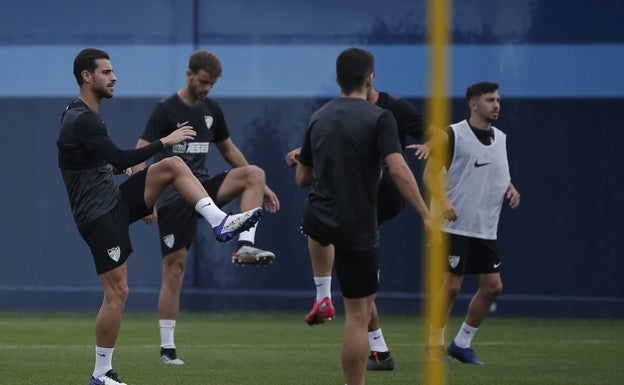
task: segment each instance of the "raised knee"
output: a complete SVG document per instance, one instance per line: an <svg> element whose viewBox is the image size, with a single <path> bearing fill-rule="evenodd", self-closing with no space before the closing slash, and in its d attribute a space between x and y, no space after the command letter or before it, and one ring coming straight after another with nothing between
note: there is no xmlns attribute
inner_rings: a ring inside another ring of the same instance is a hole
<svg viewBox="0 0 624 385"><path fill-rule="evenodd" d="M163 164L165 164L167 168L173 170L181 168L187 167L185 163L180 157L176 156L170 156L160 161L162 162L166 162Z"/></svg>
<svg viewBox="0 0 624 385"><path fill-rule="evenodd" d="M266 184L265 178L265 174L264 170L257 166L253 165L249 165L244 167L243 182L246 189L252 188L257 186L261 186Z"/></svg>
<svg viewBox="0 0 624 385"><path fill-rule="evenodd" d="M255 165L250 165L249 167L248 165L247 175L248 179L249 179L256 182L260 182L264 183L265 179L265 173L263 169Z"/></svg>

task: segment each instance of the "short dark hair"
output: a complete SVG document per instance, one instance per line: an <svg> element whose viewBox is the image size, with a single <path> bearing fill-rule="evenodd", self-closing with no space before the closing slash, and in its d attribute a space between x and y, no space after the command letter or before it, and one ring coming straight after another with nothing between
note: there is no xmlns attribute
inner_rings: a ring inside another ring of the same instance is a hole
<svg viewBox="0 0 624 385"><path fill-rule="evenodd" d="M79 86L83 85L82 71L86 70L91 73L93 73L97 67L96 59L105 59L110 60L110 55L106 52L98 49L92 48L86 48L79 52L76 56L74 60L73 73Z"/></svg>
<svg viewBox="0 0 624 385"><path fill-rule="evenodd" d="M336 61L336 68L337 80L344 94L349 94L355 90L363 86L366 78L368 76L374 72L374 56L368 51L358 48L352 47L341 52Z"/></svg>
<svg viewBox="0 0 624 385"><path fill-rule="evenodd" d="M480 82L473 84L467 88L466 93L466 99L469 103L473 97L478 97L484 94L489 93L494 93L499 87L499 83L493 82L483 81L485 82Z"/></svg>
<svg viewBox="0 0 624 385"><path fill-rule="evenodd" d="M222 66L220 61L218 57L212 53L204 50L194 52L190 57L188 67L191 72L196 73L203 69L204 70L214 77L217 78L221 77L222 73Z"/></svg>

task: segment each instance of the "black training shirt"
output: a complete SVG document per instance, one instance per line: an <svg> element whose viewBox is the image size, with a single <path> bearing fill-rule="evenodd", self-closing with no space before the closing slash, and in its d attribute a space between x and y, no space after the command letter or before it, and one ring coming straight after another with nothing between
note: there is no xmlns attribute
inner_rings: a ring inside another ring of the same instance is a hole
<svg viewBox="0 0 624 385"><path fill-rule="evenodd" d="M402 98L396 97L385 92L379 92L378 100L375 104L382 108L389 110L393 115L397 124L399 135L399 140L403 149L407 144L407 137L408 135L418 141L420 141L424 135L425 125L423 117L411 103Z"/></svg>
<svg viewBox="0 0 624 385"><path fill-rule="evenodd" d="M218 103L212 99L206 98L198 106L190 106L183 102L178 95L175 93L158 102L153 109L141 138L147 141L151 142L168 135L178 128L187 125L193 127L197 134L194 140L170 147L155 155L154 162L170 156L178 156L182 158L196 177L203 181L210 176L206 166L206 159L209 148L209 144L224 141L230 137L223 113ZM165 206L173 202L178 196L174 189L168 185L158 202L159 207Z"/></svg>
<svg viewBox="0 0 624 385"><path fill-rule="evenodd" d="M307 215L312 215L322 227L314 230L338 247L357 251L368 250L377 245L378 241L377 214L377 194L381 169L381 160L391 153L402 153L395 120L390 112L361 99L340 97L328 102L311 116L305 135L299 158L300 164L313 168L315 178L311 187L304 210L304 222Z"/></svg>
<svg viewBox="0 0 624 385"><path fill-rule="evenodd" d="M135 150L121 150L113 143L108 134L106 126L99 114L91 110L83 101L77 99L68 105L61 118L61 128L57 142L58 156L58 163L66 188L75 222L78 227L88 223L106 213L117 205L119 198L119 190L114 179L113 166L119 170L128 168L144 161L163 148L160 141L155 142L141 149Z"/></svg>

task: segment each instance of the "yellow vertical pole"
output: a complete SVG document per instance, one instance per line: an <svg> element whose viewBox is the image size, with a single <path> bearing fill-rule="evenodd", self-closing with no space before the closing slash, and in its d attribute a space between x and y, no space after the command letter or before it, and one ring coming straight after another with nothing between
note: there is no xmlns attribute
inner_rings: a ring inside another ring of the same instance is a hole
<svg viewBox="0 0 624 385"><path fill-rule="evenodd" d="M429 96L426 102L426 119L442 129L446 128L449 123L449 108L448 88L449 78L448 69L449 65L448 50L450 40L451 12L451 0L428 0L427 4L428 10L427 31ZM425 249L425 257L423 265L425 297L424 338L427 344L429 327L433 324L438 326L447 315L447 301L435 300L441 287L445 271L445 263L448 247L447 240L441 237L439 230L441 223L441 219L437 214L433 219L434 232L431 239L440 239L441 242L432 241ZM424 385L442 385L446 383L446 369L444 364L436 360L425 360L424 371ZM439 157L448 157L447 144L445 140L439 140L441 136L434 133L431 138L432 152Z"/></svg>

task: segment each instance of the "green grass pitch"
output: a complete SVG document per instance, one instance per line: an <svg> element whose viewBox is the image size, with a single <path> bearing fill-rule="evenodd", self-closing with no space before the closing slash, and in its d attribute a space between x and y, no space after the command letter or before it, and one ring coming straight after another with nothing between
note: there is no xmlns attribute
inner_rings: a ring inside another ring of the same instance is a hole
<svg viewBox="0 0 624 385"><path fill-rule="evenodd" d="M166 366L159 364L159 336L156 315L125 314L113 361L115 369L129 385L250 385L343 384L340 362L340 347L343 324L342 315L324 325L310 327L303 322L304 314L282 313L182 313L179 319L176 335L179 356L187 363L183 366ZM478 367L452 362L447 368L447 383L461 385L507 384L512 385L611 385L624 384L624 320L574 319L506 318L489 316L475 338L473 349L486 365ZM86 384L93 368L94 352L94 314L61 313L0 312L0 385L59 384ZM398 363L393 372L368 372L367 385L423 384L423 320L416 316L381 314L385 339ZM461 320L454 318L448 328L447 339L452 338Z"/></svg>

